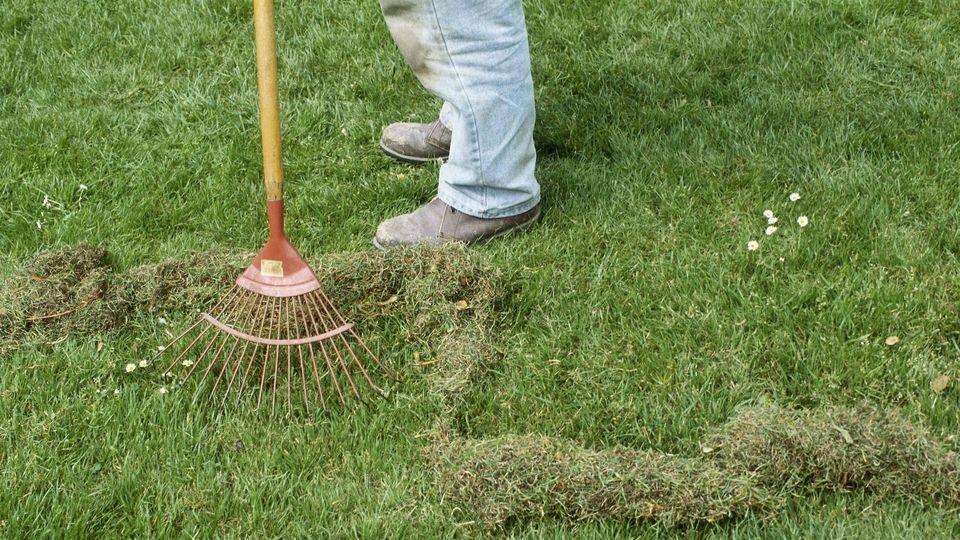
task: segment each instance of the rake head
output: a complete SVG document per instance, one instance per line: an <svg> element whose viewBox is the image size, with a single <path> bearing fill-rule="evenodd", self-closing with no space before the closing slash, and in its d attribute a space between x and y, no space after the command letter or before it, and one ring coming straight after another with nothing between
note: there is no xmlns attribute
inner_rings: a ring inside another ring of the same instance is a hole
<svg viewBox="0 0 960 540"><path fill-rule="evenodd" d="M209 384L211 393L223 405L238 404L244 395L255 395L257 409L269 399L271 412L277 412L278 400L290 410L302 406L307 412L345 405L353 399L362 400L365 388L384 395L366 364L372 362L380 372L389 372L327 297L309 266L283 235L283 201L269 201L268 212L271 234L269 240L229 293L192 325L158 353L158 357L174 349L179 342L187 343L174 358L165 373L186 372L185 379L197 374L200 379L198 389Z"/></svg>

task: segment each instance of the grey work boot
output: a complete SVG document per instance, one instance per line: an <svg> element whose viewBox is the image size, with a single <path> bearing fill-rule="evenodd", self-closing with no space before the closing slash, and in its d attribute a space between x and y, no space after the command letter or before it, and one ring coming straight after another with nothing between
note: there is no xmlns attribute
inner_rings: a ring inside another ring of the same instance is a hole
<svg viewBox="0 0 960 540"><path fill-rule="evenodd" d="M541 217L540 204L522 214L508 217L487 219L474 217L463 213L448 205L438 197L411 213L398 216L382 222L378 228L373 243L376 248L381 249L427 243L439 244L458 241L470 244L488 240L525 230L534 225Z"/></svg>
<svg viewBox="0 0 960 540"><path fill-rule="evenodd" d="M407 163L420 164L441 159L445 159L449 156L452 132L438 119L428 124L403 122L391 124L383 130L380 142L380 146L384 153L393 158Z"/></svg>

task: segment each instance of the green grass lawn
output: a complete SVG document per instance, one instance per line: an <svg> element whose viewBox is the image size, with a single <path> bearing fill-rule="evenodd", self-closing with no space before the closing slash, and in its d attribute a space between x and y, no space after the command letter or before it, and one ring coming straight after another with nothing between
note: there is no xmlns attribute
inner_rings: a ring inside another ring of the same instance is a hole
<svg viewBox="0 0 960 540"><path fill-rule="evenodd" d="M593 449L622 445L691 455L705 431L724 421L738 404L764 396L799 408L865 402L898 408L947 438L960 429L960 384L935 394L929 385L938 374L960 379L960 18L955 2L895 0L742 1L532 0L526 4L538 101L537 139L546 215L542 226L525 235L475 249L507 273L514 292L503 307L502 358L468 393L458 412L465 436L537 433L568 438ZM0 362L0 536L317 536L426 537L482 534L468 515L442 500L420 455L435 412L421 371L407 368L387 400L327 419L294 422L248 414L209 415L124 377L121 366L136 356L132 342L155 343L150 320L115 334L77 337L3 353ZM243 0L146 1L6 0L0 6L0 276L40 249L82 242L104 244L123 268L201 249L253 250L264 236L250 3ZM414 168L389 161L376 147L379 130L394 120L431 119L440 104L423 93L390 40L374 0L279 2L279 44L291 235L308 255L368 250L378 221L417 206L435 193L437 167ZM516 523L501 532L520 537L643 537L659 535L765 537L948 537L960 534L957 511L856 493L800 494L775 516L755 516L690 530L653 523L535 521ZM387 334L378 341L385 360L398 367L410 363L416 345ZM765 237L765 208L781 218L776 235Z"/></svg>

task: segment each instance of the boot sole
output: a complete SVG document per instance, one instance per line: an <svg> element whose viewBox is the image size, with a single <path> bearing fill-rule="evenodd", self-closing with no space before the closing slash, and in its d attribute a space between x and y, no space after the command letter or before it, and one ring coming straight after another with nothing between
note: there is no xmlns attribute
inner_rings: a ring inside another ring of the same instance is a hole
<svg viewBox="0 0 960 540"><path fill-rule="evenodd" d="M398 161L416 165L420 165L440 160L440 161L444 162L447 160L447 156L442 156L435 158L426 158L406 155L395 151L388 147L381 140L379 146L383 153L392 158Z"/></svg>
<svg viewBox="0 0 960 540"><path fill-rule="evenodd" d="M515 234L523 233L527 231L542 220L543 214L542 209L538 208L537 213L526 221L513 227L500 232L488 237L479 239L469 242L463 242L468 245L475 245L484 244L494 240L503 238ZM385 247L379 243L375 236L371 242L377 250L382 251L398 247L410 247L408 246L395 246Z"/></svg>

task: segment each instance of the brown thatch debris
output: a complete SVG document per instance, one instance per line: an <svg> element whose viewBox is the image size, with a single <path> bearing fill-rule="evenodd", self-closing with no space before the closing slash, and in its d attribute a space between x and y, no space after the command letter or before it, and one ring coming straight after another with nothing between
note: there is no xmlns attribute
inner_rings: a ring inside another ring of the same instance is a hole
<svg viewBox="0 0 960 540"><path fill-rule="evenodd" d="M482 366L494 358L488 330L496 324L496 306L505 295L504 280L496 268L457 245L325 256L314 268L334 302L353 320L367 320L387 316L399 318L407 340L424 349L433 360L428 368L436 375L434 388L444 403L453 404ZM158 315L184 309L205 308L225 290L246 263L243 255L212 251L190 254L180 258L120 271L111 266L109 254L103 247L76 245L40 253L0 286L0 348L21 346L36 341L51 341L66 336L89 336L118 330L144 314Z"/></svg>
<svg viewBox="0 0 960 540"><path fill-rule="evenodd" d="M880 494L945 503L960 507L960 456L950 451L925 428L912 422L895 410L883 411L867 405L851 408L835 407L812 410L788 409L771 403L741 409L729 422L707 437L705 445L714 448L713 459L725 467L750 475L762 484L788 490L803 487L836 491L858 489Z"/></svg>
<svg viewBox="0 0 960 540"><path fill-rule="evenodd" d="M458 325L477 321L483 325L495 324L495 311L507 292L502 274L486 260L470 253L464 246L454 245L440 247L430 246L374 252L328 255L315 266L316 273L335 302L351 310L357 318L386 313L400 316L405 322L406 339L426 344ZM459 309L465 301L472 309Z"/></svg>
<svg viewBox="0 0 960 540"><path fill-rule="evenodd" d="M432 389L436 395L449 399L463 395L471 381L475 380L476 376L487 368L487 364L497 356L492 345L493 341L489 334L489 330L474 320L458 326L447 333L440 339L435 357L436 369L435 375L431 380Z"/></svg>
<svg viewBox="0 0 960 540"><path fill-rule="evenodd" d="M509 293L508 281L496 267L459 244L440 247L431 246L328 257L318 265L317 272L334 301L350 310L350 317L359 320L391 315L402 320L405 339L423 351L429 360L419 364L430 371L431 388L444 410L442 416L447 417L462 399L470 384L496 357L492 332L500 325L499 306Z"/></svg>
<svg viewBox="0 0 960 540"><path fill-rule="evenodd" d="M624 520L659 520L669 524L712 522L770 506L776 499L746 478L733 475L703 459L679 457L656 452L621 448L591 450L566 440L540 436L505 436L489 439L456 439L431 446L427 456L435 468L437 482L446 499L466 509L485 526L496 526L513 519L533 519L549 516L571 521L605 518Z"/></svg>
<svg viewBox="0 0 960 540"><path fill-rule="evenodd" d="M707 450L695 457L677 457L656 452L624 449L589 450L569 441L538 436L510 436L487 439L456 439L437 442L427 450L428 459L436 470L439 487L447 499L474 515L484 525L497 526L512 518L534 518L547 515L572 521L602 517L624 520L656 519L670 523L707 522L752 511L763 512L780 506L788 493L812 489L839 490L861 489L880 495L937 502L960 507L960 459L925 429L894 412L883 412L867 406L801 411L769 404L741 409L729 422L707 437L701 447Z"/></svg>
<svg viewBox="0 0 960 540"><path fill-rule="evenodd" d="M140 266L125 272L118 272L111 266L108 252L100 246L77 245L40 253L0 286L0 339L14 345L19 342L30 341L29 337L57 338L67 335L88 336L116 330L126 324L139 312L159 312L206 305L222 289L239 267L229 256L215 253L197 253L182 259L171 259L157 264Z"/></svg>

